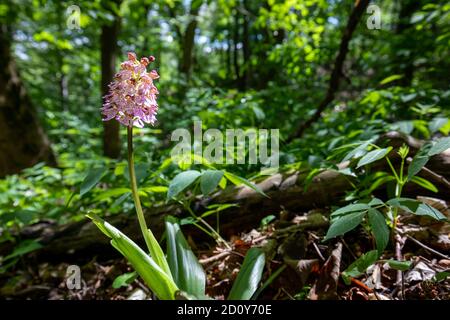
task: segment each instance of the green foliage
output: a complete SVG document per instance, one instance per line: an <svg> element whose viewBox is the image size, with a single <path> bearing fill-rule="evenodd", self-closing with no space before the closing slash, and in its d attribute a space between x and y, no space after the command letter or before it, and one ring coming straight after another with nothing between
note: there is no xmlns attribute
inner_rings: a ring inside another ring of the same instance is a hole
<svg viewBox="0 0 450 320"><path fill-rule="evenodd" d="M261 278L265 263L265 256L264 252L260 249L256 248L251 248L246 255L240 271L233 285L228 298L230 300L249 300L258 288Z"/></svg>
<svg viewBox="0 0 450 320"><path fill-rule="evenodd" d="M168 262L175 282L181 290L198 299L202 299L205 295L206 276L203 269L191 249L182 233L179 225L176 219L172 217L167 217L165 222L166 226Z"/></svg>
<svg viewBox="0 0 450 320"><path fill-rule="evenodd" d="M349 286L351 279L359 276L366 272L367 268L376 262L378 258L379 254L377 250L372 250L362 255L355 261L341 274L344 281Z"/></svg>
<svg viewBox="0 0 450 320"><path fill-rule="evenodd" d="M136 271L142 278L148 286L155 294L159 298L165 300L172 300L175 298L175 294L179 289L172 279L172 275L167 273L156 263L154 259L137 246L133 241L114 227L100 218L94 215L90 215L88 216L104 234L110 238L112 246L122 254L131 264Z"/></svg>

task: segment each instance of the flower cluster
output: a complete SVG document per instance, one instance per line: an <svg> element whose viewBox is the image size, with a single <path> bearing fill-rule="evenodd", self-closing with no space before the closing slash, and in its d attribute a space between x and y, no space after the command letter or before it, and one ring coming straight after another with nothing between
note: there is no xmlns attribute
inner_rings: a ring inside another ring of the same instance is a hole
<svg viewBox="0 0 450 320"><path fill-rule="evenodd" d="M122 63L120 70L115 76L114 80L109 86L109 93L104 97L105 101L101 110L104 117L103 121L115 119L125 126L134 126L142 128L145 123L154 124L156 117L158 107L155 96L159 93L152 80L159 78L158 73L154 70L147 72L147 66L156 59L152 56L142 58L138 60L135 54L130 52L128 55L128 60Z"/></svg>

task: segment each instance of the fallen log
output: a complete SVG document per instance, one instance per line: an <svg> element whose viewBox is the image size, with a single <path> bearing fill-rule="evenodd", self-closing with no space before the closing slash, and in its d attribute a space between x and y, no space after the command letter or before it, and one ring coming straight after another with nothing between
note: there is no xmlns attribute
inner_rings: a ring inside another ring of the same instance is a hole
<svg viewBox="0 0 450 320"><path fill-rule="evenodd" d="M194 203L194 208L197 213L204 211L207 205L214 203L236 203L237 207L231 207L220 213L220 226L221 234L226 237L258 226L262 218L271 214L277 215L281 212L300 213L316 208L324 208L332 205L339 205L345 192L352 189L351 178L333 170L325 170L313 178L309 187L305 190L305 181L309 172L305 170L275 174L257 184L269 197L265 197L247 187L228 188L223 192L218 193L207 199L199 199ZM31 238L36 239L45 246L34 254L41 260L45 258L49 261L68 261L80 259L89 259L93 256L110 257L116 254L109 244L107 238L87 219L80 222L59 226L50 225L42 223L24 229L21 235L22 239ZM145 209L145 216L149 227L159 238L163 231L163 220L166 215L173 215L182 216L184 212L180 205L170 204ZM111 216L104 218L110 223L138 242L142 241L135 213ZM430 158L427 169L442 178L450 180L450 150ZM396 146L406 142L411 148L413 154L424 142L396 133L389 133L382 138L389 138L392 145ZM447 185L440 179L435 179L434 183L441 190L439 194L430 194L448 200L450 192ZM426 195L431 193L414 185L409 185L405 190L405 195ZM187 228L187 232L198 239L205 235L195 227ZM0 256L9 253L12 248L4 246L0 248ZM425 169L421 173L425 178L433 179ZM211 216L209 221L214 227L216 218ZM343 163L338 166L343 169L349 163ZM386 165L380 162L380 166Z"/></svg>

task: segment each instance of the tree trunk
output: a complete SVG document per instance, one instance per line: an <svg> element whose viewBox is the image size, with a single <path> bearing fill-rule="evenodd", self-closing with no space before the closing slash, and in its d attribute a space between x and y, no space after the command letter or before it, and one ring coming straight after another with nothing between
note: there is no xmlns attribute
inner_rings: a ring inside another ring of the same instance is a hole
<svg viewBox="0 0 450 320"><path fill-rule="evenodd" d="M0 24L0 132L0 177L10 174L18 173L22 169L32 166L39 162L44 161L51 165L55 165L56 161L48 139L39 123L36 112L24 87L20 79L16 65L12 56L11 47L11 39L9 31L5 25Z"/></svg>
<svg viewBox="0 0 450 320"><path fill-rule="evenodd" d="M240 89L238 90L243 90L243 83L241 75L240 67L239 62L239 46L240 38L239 27L240 29L239 20L239 12L237 8L235 8L234 17L233 39L234 50L233 51L233 60L236 83L236 86Z"/></svg>
<svg viewBox="0 0 450 320"><path fill-rule="evenodd" d="M398 17L398 22L396 26L396 34L402 40L396 46L395 44L393 49L395 69L396 68L396 73L404 76L396 82L402 86L407 87L411 85L414 73L414 66L413 64L415 57L414 49L416 44L413 40L415 35L410 33L416 31L412 29L413 24L410 21L415 11L417 11L421 6L421 0L403 0L400 5L400 9ZM404 54L408 51L408 55Z"/></svg>
<svg viewBox="0 0 450 320"><path fill-rule="evenodd" d="M244 15L243 20L243 61L244 68L243 79L243 85L244 89L250 86L251 76L251 47L249 26L250 22L250 14L248 0L243 0Z"/></svg>
<svg viewBox="0 0 450 320"><path fill-rule="evenodd" d="M182 43L182 54L181 61L179 64L179 68L180 72L186 76L187 81L189 81L191 73L193 60L193 53L195 41L195 34L198 22L197 18L200 8L202 4L202 1L193 1L189 13L190 19L185 32L183 36Z"/></svg>
<svg viewBox="0 0 450 320"><path fill-rule="evenodd" d="M108 92L109 88L108 86L110 82L112 82L115 72L116 59L118 47L117 43L120 27L120 18L116 15L111 25L103 25L101 32L101 65L102 69L101 80L101 84L102 102L105 96ZM104 128L103 137L103 147L104 155L111 158L119 158L121 150L120 137L120 124L116 121L107 121L102 123Z"/></svg>

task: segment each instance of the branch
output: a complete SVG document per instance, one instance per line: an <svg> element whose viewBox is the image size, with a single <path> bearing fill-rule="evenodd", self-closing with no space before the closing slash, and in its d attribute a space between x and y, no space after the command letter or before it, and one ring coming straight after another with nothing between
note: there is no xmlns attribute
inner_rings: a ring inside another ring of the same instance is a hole
<svg viewBox="0 0 450 320"><path fill-rule="evenodd" d="M339 51L336 57L328 88L326 95L319 105L312 117L303 123L287 140L289 144L293 139L301 137L305 131L307 129L320 118L322 113L334 99L336 93L339 88L339 84L343 73L342 69L349 49L349 44L351 40L353 33L368 5L369 0L357 0L351 13L345 30L342 36Z"/></svg>

